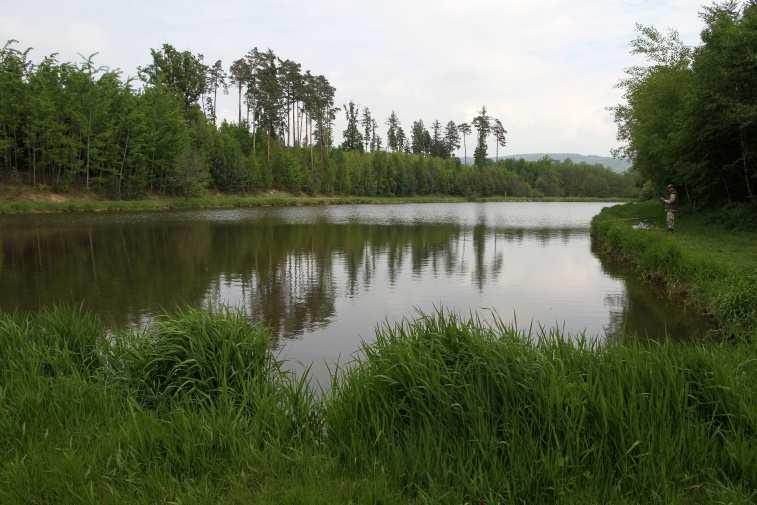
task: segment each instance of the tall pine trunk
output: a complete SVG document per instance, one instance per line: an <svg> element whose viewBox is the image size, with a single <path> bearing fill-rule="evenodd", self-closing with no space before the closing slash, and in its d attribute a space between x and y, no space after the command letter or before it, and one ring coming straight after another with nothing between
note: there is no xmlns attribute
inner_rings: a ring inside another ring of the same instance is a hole
<svg viewBox="0 0 757 505"><path fill-rule="evenodd" d="M218 87L216 86L214 90L213 112L213 122L214 126L217 126L217 93Z"/></svg>
<svg viewBox="0 0 757 505"><path fill-rule="evenodd" d="M252 108L252 112L253 116L251 128L253 140L253 153L255 153L256 147L256 116L255 111L253 106ZM251 108L248 103L248 115ZM248 128L250 128L249 119L248 120Z"/></svg>
<svg viewBox="0 0 757 505"><path fill-rule="evenodd" d="M300 110L298 114L298 145L302 145L302 130L303 114L304 110Z"/></svg>
<svg viewBox="0 0 757 505"><path fill-rule="evenodd" d="M127 153L129 140L129 132L127 129L127 132L121 166L119 174L118 186L117 191L119 198L121 198L122 188L122 184L125 167Z"/></svg>
<svg viewBox="0 0 757 505"><path fill-rule="evenodd" d="M241 81L238 85L238 123L241 127L241 95L242 85Z"/></svg>
<svg viewBox="0 0 757 505"><path fill-rule="evenodd" d="M311 171L315 170L314 169L314 156L313 149L312 128L312 118L309 118L309 132L308 136L310 151Z"/></svg>

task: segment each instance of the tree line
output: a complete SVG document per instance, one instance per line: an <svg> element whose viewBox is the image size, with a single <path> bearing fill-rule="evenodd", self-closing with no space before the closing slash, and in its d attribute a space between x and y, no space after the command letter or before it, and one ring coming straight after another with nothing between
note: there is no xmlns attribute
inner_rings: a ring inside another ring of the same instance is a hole
<svg viewBox="0 0 757 505"><path fill-rule="evenodd" d="M379 121L366 106L362 110L352 102L340 108L334 104L335 89L325 76L303 71L300 63L254 48L226 68L220 60L206 65L203 55L179 50L168 44L151 51L149 63L138 68L138 78L123 78L120 71L95 64L96 54L82 56L80 63L60 61L55 53L34 64L28 50L19 50L17 41L9 41L0 51L0 178L62 190L77 187L119 198L132 198L151 193L189 195L209 190L237 193L276 190L324 194L393 195L445 194L462 195L626 196L633 191L632 178L597 166L566 164L499 161L499 148L507 145L507 132L499 119L490 117L484 106L470 124L434 121L430 130L418 119L407 134L394 111L384 123L386 134L380 132ZM229 92L237 94L236 122L219 121L217 112L218 94ZM342 144L334 148L333 124L340 109L348 116ZM468 140L475 129L474 167L461 162L454 154L462 146L467 161ZM488 159L488 139L494 135L497 161ZM567 172L586 183L577 185Z"/></svg>
<svg viewBox="0 0 757 505"><path fill-rule="evenodd" d="M695 206L740 202L757 202L757 43L757 1L746 2L726 1L704 8L701 15L705 25L701 33L701 43L695 47L685 46L674 30L664 33L652 27L637 25L639 35L632 43L632 53L644 56L648 63L630 68L619 85L624 89L625 102L613 108L618 126L618 138L622 143L618 153L633 160L634 168L646 182L646 192L659 192L669 182L679 187L681 194Z"/></svg>
<svg viewBox="0 0 757 505"><path fill-rule="evenodd" d="M467 137L472 132L471 123L476 130L477 141L474 157L475 165L482 166L488 162L488 139L493 133L496 147L495 161L499 161L499 148L507 145L507 132L500 119L490 117L484 105L481 110L470 124L465 122L458 124L451 120L444 125L437 119L432 122L430 131L421 119L414 121L408 138L395 111L392 112L386 122L387 130L387 150L394 152L403 152L409 154L421 154L443 158L451 158L462 145L464 152L464 158L467 162ZM378 132L378 125L369 108L364 106L361 113L353 101L343 107L347 125L343 135L344 140L341 147L346 150L354 150L362 152L382 150L382 138Z"/></svg>

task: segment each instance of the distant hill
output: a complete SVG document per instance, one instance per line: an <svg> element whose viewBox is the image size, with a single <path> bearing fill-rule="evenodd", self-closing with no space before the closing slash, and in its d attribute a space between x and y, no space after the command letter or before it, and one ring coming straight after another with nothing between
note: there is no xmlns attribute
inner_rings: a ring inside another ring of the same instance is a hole
<svg viewBox="0 0 757 505"><path fill-rule="evenodd" d="M546 156L557 161L562 161L569 159L576 163L599 164L619 173L625 172L631 165L630 161L623 159L618 159L607 156L589 155L585 155L574 153L529 153L525 154L517 154L505 156L506 158L519 159L523 159L527 161L536 161Z"/></svg>
<svg viewBox="0 0 757 505"><path fill-rule="evenodd" d="M556 161L562 161L569 159L576 163L598 164L606 167L613 171L620 173L627 171L631 165L630 161L623 159L618 159L607 156L589 155L584 155L576 153L527 153L523 154L516 154L503 156L500 158L519 159L523 159L527 161L537 161L546 156ZM470 156L466 161L461 157L461 161L465 164L473 164L474 160Z"/></svg>

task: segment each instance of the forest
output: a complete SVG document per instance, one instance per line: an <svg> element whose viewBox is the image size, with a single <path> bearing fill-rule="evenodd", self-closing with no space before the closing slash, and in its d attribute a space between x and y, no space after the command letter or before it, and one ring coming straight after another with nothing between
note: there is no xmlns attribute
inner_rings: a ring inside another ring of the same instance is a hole
<svg viewBox="0 0 757 505"><path fill-rule="evenodd" d="M96 64L97 53L82 57L79 63L61 61L55 53L33 62L30 49L21 50L17 41L11 39L0 51L0 181L47 187L59 192L80 189L124 200L154 194L190 196L209 191L244 193L278 190L294 193L393 196L445 194L468 196L631 196L637 192L634 176L615 173L603 167L571 162L498 160L507 143L507 132L501 120L490 116L484 106L470 122L430 122L430 129L418 118L407 133L395 111L380 125L369 109L351 102L338 108L335 104L335 89L325 76L312 73L300 64L254 48L226 68L220 60L207 65L202 55L176 49L168 44L151 51L149 64L139 67L137 77L124 78L121 71ZM236 94L238 106L236 122L219 121L216 110L219 92ZM341 143L335 142L334 123L337 113L345 113L346 125ZM476 164L467 167L454 154L461 149L465 160L471 150ZM494 139L494 153L489 153L489 139Z"/></svg>
<svg viewBox="0 0 757 505"><path fill-rule="evenodd" d="M617 154L631 159L635 170L645 182L645 193L661 192L663 186L670 182L679 187L683 196L695 207L757 201L757 56L757 2L726 1L704 8L701 13L704 24L700 44L694 47L685 45L675 30L664 33L652 27L637 25L639 36L632 43L632 52L646 59L646 63L629 68L619 86L624 90L624 102L613 108L618 126L618 138L622 144Z"/></svg>

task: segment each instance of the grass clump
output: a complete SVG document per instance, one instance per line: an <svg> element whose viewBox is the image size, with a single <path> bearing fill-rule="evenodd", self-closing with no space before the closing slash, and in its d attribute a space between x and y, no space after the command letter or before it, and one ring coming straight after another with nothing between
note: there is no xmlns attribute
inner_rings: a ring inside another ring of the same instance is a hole
<svg viewBox="0 0 757 505"><path fill-rule="evenodd" d="M202 310L187 308L173 315L159 317L142 333L126 334L115 351L119 356L118 364L123 366L122 375L128 382L134 393L144 405L151 406L177 401L209 406L224 402L237 406L252 407L249 400L269 394L276 389L275 378L280 375L279 367L268 348L268 331L260 327L250 325L241 314L225 311L219 316Z"/></svg>

